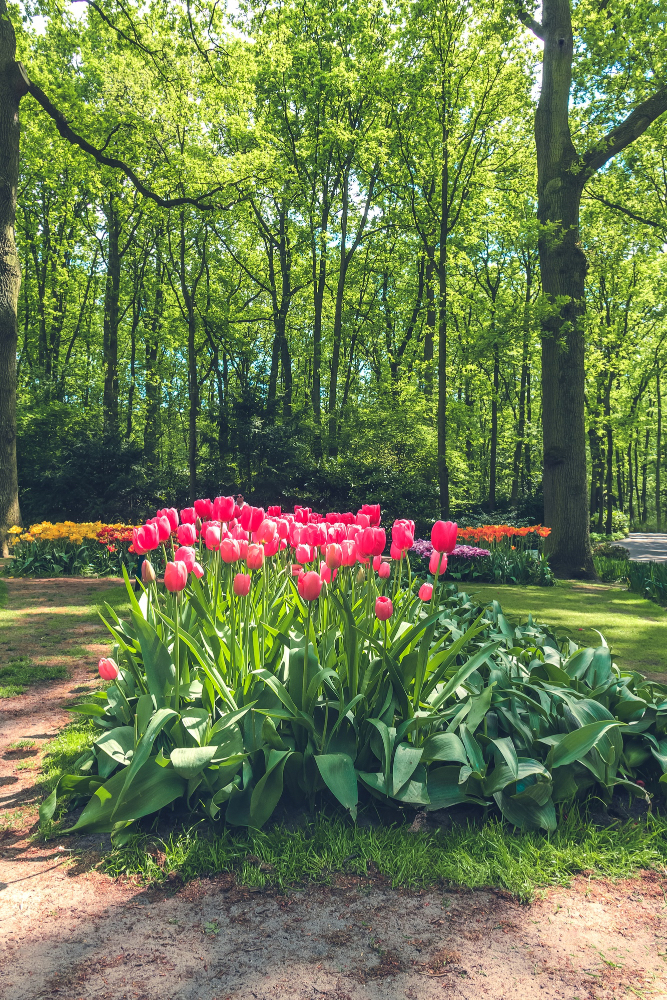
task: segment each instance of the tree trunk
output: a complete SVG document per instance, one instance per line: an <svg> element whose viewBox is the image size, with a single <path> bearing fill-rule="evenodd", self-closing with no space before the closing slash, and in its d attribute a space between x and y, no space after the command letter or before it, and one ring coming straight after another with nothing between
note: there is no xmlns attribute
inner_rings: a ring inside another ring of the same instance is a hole
<svg viewBox="0 0 667 1000"><path fill-rule="evenodd" d="M434 282L434 254L428 250L427 255L426 275L425 279L427 303L423 358L424 362L424 384L425 394L428 399L432 399L433 389L434 334L436 319Z"/></svg>
<svg viewBox="0 0 667 1000"><path fill-rule="evenodd" d="M449 220L448 190L449 186L449 140L446 111L446 88L443 80L442 91L442 125L441 148L442 161L441 174L441 193L438 271L438 396L437 419L437 459L441 517L445 518L449 516L450 499L449 494L449 475L447 453L447 351L448 321L448 285L447 281Z"/></svg>
<svg viewBox="0 0 667 1000"><path fill-rule="evenodd" d="M522 458L525 446L526 422L526 393L528 370L528 356L530 329L530 305L532 290L532 271L529 261L526 266L526 289L524 306L523 327L522 359L520 381L519 406L517 436L513 460L513 474L511 490L511 498L514 503L518 499L520 484L522 488L526 473L521 475Z"/></svg>
<svg viewBox="0 0 667 1000"><path fill-rule="evenodd" d="M613 496L613 432L611 420L611 396L612 376L607 379L604 398L605 430L606 439L605 446L605 457L606 461L605 482L606 515L605 532L608 536L612 534Z"/></svg>
<svg viewBox="0 0 667 1000"><path fill-rule="evenodd" d="M632 438L628 445L628 477L627 481L628 491L629 510L630 530L632 530L632 523L634 519L634 497L633 493L634 487L633 466L632 445Z"/></svg>
<svg viewBox="0 0 667 1000"><path fill-rule="evenodd" d="M18 483L16 453L16 369L18 334L17 311L20 288L20 265L15 242L15 223L17 190L19 167L19 101L26 92L15 61L16 40L13 25L9 19L5 0L0 0L0 551L3 556L8 554L7 531L11 526L21 523L18 495Z"/></svg>
<svg viewBox="0 0 667 1000"><path fill-rule="evenodd" d="M645 525L648 520L647 501L647 474L650 439L650 427L647 427L645 434L645 440L644 453L641 472L642 472L641 502L642 520Z"/></svg>
<svg viewBox="0 0 667 1000"><path fill-rule="evenodd" d="M553 570L562 577L595 577L589 537L584 408L584 334L582 321L587 263L579 239L579 212L583 183L582 172L573 169L579 159L571 138L568 117L573 47L571 18L568 0L545 0L543 11L544 29L543 83L535 120L535 134L538 168L538 218L542 228L538 245L543 294L552 306L542 322L542 373L545 524L551 528L547 550Z"/></svg>
<svg viewBox="0 0 667 1000"><path fill-rule="evenodd" d="M499 368L500 362L498 345L496 341L493 345L493 390L491 410L491 430L489 466L489 482L488 503L489 511L494 511L496 504L497 462L498 430L498 405L499 383Z"/></svg>
<svg viewBox="0 0 667 1000"><path fill-rule="evenodd" d="M662 439L661 434L662 413L661 404L661 392L660 371L658 370L656 374L657 410L656 445L656 470L655 474L656 508L657 531L662 531L661 491L661 443Z"/></svg>
<svg viewBox="0 0 667 1000"><path fill-rule="evenodd" d="M119 437L119 389L118 366L118 340L121 258L119 250L120 223L119 214L115 204L117 196L110 192L108 203L105 207L108 235L107 262L104 309L103 338L104 378L103 401L103 421L105 435L113 440Z"/></svg>
<svg viewBox="0 0 667 1000"><path fill-rule="evenodd" d="M145 338L145 379L146 409L144 431L144 459L153 474L157 472L159 464L159 429L161 398L161 383L158 365L159 342L164 304L163 272L161 248L162 233L158 231L156 238L155 279L155 292L152 317Z"/></svg>

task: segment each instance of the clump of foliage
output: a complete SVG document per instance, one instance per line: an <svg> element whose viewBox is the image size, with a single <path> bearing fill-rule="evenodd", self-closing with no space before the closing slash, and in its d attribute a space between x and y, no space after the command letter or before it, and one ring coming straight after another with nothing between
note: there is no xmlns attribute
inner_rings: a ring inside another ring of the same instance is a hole
<svg viewBox="0 0 667 1000"><path fill-rule="evenodd" d="M397 560L390 576L376 575L371 561L341 567L338 574L300 570L296 583L289 547L266 557L254 544L242 558L231 536L220 542L219 527L192 556L192 574L168 562L165 593L152 581L137 600L127 579L132 614L124 621L108 608L119 663L101 660L100 671L114 679L107 690L75 710L92 719L100 733L42 805L42 820L51 820L59 798L87 802L72 830L108 831L124 837L136 821L167 807L182 815L190 812L232 826L261 829L283 799L311 811L327 800L355 817L360 805L373 799L399 811L444 809L456 805L496 811L519 829L556 829L556 805L597 798L608 802L619 787L646 799L667 785L667 687L616 666L606 645L584 649L532 620L517 628L508 622L497 602L482 608L452 584L424 584L417 595L404 559ZM302 558L320 558L316 548ZM296 552L310 547L295 540Z"/></svg>
<svg viewBox="0 0 667 1000"><path fill-rule="evenodd" d="M24 531L17 527L10 529L10 536L14 539L11 551L13 558L4 571L15 576L95 576L120 575L124 566L133 574L138 564L138 557L132 548L133 530L131 525L96 522L73 522L69 521L53 523L44 521Z"/></svg>
<svg viewBox="0 0 667 1000"><path fill-rule="evenodd" d="M627 568L627 577L630 590L662 605L667 604L667 564L658 562L628 561Z"/></svg>

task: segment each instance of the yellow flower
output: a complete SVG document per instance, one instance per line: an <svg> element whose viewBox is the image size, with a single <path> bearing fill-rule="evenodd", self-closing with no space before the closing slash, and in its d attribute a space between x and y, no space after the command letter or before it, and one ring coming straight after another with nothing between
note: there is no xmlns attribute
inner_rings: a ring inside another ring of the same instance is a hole
<svg viewBox="0 0 667 1000"><path fill-rule="evenodd" d="M21 534L23 530L21 527L15 525L10 528L8 533L11 534Z"/></svg>

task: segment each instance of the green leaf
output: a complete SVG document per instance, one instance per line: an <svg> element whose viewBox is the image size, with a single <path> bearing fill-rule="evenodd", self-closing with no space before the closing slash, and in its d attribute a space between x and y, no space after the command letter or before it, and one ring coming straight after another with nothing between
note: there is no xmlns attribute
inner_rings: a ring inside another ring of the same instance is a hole
<svg viewBox="0 0 667 1000"><path fill-rule="evenodd" d="M155 740L163 728L170 719L178 718L177 713L171 709L161 708L153 716L144 734L138 744L129 767L121 773L125 780L122 792L117 802L122 802L137 772L149 757Z"/></svg>
<svg viewBox="0 0 667 1000"><path fill-rule="evenodd" d="M437 760L448 761L456 761L466 764L468 760L464 746L459 737L453 733L437 733L428 738L422 746L422 760L426 763Z"/></svg>
<svg viewBox="0 0 667 1000"><path fill-rule="evenodd" d="M459 784L460 767L456 766L445 766L432 769L428 772L427 787L430 805L426 808L430 811L450 807L457 804L471 801Z"/></svg>
<svg viewBox="0 0 667 1000"><path fill-rule="evenodd" d="M434 708L440 707L473 672L486 661L495 651L501 647L503 641L494 641L486 644L463 665L457 671L440 692L433 698L431 703Z"/></svg>
<svg viewBox="0 0 667 1000"><path fill-rule="evenodd" d="M392 774L393 790L392 795L397 796L400 791L412 777L416 768L420 764L422 757L422 748L415 747L407 743L401 743L396 746Z"/></svg>
<svg viewBox="0 0 667 1000"><path fill-rule="evenodd" d="M129 795L124 792L125 771L118 772L94 793L75 825L64 832L87 829L93 832L110 832L117 823L126 823L154 813L185 793L186 781L173 770L161 767L152 759L148 759L136 773Z"/></svg>
<svg viewBox="0 0 667 1000"><path fill-rule="evenodd" d="M135 738L134 727L119 727L107 732L95 741L95 745L116 762L123 765L128 765L134 750Z"/></svg>
<svg viewBox="0 0 667 1000"><path fill-rule="evenodd" d="M358 784L353 759L345 753L331 753L316 756L315 760L322 778L329 789L339 802L350 812L352 819L356 820L358 800Z"/></svg>
<svg viewBox="0 0 667 1000"><path fill-rule="evenodd" d="M609 729L622 725L620 722L603 720L591 723L567 734L555 747L553 752L552 763L553 768L564 766L582 758L600 739Z"/></svg>
<svg viewBox="0 0 667 1000"><path fill-rule="evenodd" d="M170 758L176 773L182 777L188 779L195 777L209 764L216 755L218 750L218 746L204 746L206 747L182 748L175 748L171 750Z"/></svg>
<svg viewBox="0 0 667 1000"><path fill-rule="evenodd" d="M253 790L250 802L249 818L250 818L249 826L260 829L272 814L282 794L283 786L283 772L291 751L279 751L271 749L267 769Z"/></svg>

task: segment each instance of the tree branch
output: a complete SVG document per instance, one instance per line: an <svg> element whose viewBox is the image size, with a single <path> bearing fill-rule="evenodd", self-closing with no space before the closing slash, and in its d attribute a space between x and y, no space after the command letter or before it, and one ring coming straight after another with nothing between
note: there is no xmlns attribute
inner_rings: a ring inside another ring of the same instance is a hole
<svg viewBox="0 0 667 1000"><path fill-rule="evenodd" d="M611 129L597 145L584 154L582 158L586 174L590 176L600 169L606 162L624 149L645 132L654 121L667 111L667 86L663 86L650 97L637 106L619 125Z"/></svg>
<svg viewBox="0 0 667 1000"><path fill-rule="evenodd" d="M108 156L73 130L66 118L39 87L30 80L22 63L16 62L16 66L23 82L25 93L30 93L47 114L53 121L60 135L70 143L78 146L102 165L120 170L127 176L139 193L163 208L172 208L188 205L204 211L226 211L243 199L237 198L224 205L210 200L230 185L221 185L204 194L195 197L185 196L170 198L163 197L147 187L132 168L122 160Z"/></svg>
<svg viewBox="0 0 667 1000"><path fill-rule="evenodd" d="M519 2L517 5L517 16L520 21L536 35L539 39L544 40L544 27L530 15L528 13Z"/></svg>
<svg viewBox="0 0 667 1000"><path fill-rule="evenodd" d="M658 229L663 228L663 224L655 220L646 218L621 205L611 202L594 192L589 190L584 196L597 201L610 209L617 211L642 224L650 226Z"/></svg>

